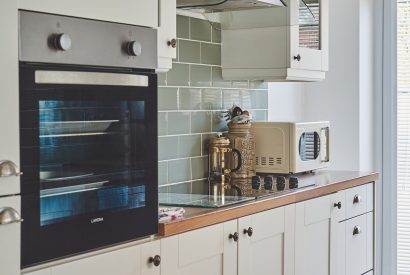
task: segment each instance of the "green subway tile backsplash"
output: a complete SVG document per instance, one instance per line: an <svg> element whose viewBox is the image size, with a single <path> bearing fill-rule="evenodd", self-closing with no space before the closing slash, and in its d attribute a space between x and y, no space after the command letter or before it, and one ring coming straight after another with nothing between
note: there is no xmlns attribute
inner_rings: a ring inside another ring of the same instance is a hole
<svg viewBox="0 0 410 275"><path fill-rule="evenodd" d="M194 18L190 18L190 26L191 30L190 35L190 39L194 40L207 41L211 42L212 38L212 30L211 26L208 21Z"/></svg>
<svg viewBox="0 0 410 275"><path fill-rule="evenodd" d="M201 49L200 46L200 42L185 40L179 40L178 44L179 50L179 59L177 59L181 62L192 63L200 63L200 53Z"/></svg>
<svg viewBox="0 0 410 275"><path fill-rule="evenodd" d="M191 65L190 76L190 85L192 86L207 87L211 86L212 80L212 74L211 67L209 66L195 65Z"/></svg>
<svg viewBox="0 0 410 275"><path fill-rule="evenodd" d="M235 104L242 106L251 112L255 120L266 120L268 112L267 100L268 102L267 84L262 81L228 81L222 79L221 58L221 39L220 24L212 23L194 18L177 16L178 58L174 60L173 67L168 73L159 73L158 80L159 89L158 104L159 163L158 167L160 191L164 192L204 194L208 192L207 176L208 172L208 140L219 132L228 131L223 111Z"/></svg>

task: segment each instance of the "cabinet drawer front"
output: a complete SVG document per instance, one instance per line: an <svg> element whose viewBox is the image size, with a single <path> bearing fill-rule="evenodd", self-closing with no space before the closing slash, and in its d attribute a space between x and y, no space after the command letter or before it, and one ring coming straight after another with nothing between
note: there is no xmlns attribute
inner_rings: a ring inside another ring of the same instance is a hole
<svg viewBox="0 0 410 275"><path fill-rule="evenodd" d="M367 224L367 220L365 215L364 215L345 221L346 254L346 274L353 275L358 275L362 274L366 272L366 251L367 249L366 244Z"/></svg>
<svg viewBox="0 0 410 275"><path fill-rule="evenodd" d="M20 275L20 235L21 223L13 223L7 224L0 225L0 274L15 275ZM14 197L6 197L0 199L0 208L5 207L11 207L20 214L20 196L16 196Z"/></svg>
<svg viewBox="0 0 410 275"><path fill-rule="evenodd" d="M152 27L158 27L158 1L150 0L116 0L114 5L111 0L89 0L85 1L79 0L62 0L58 1L48 0L39 0L35 1L27 0L19 0L19 9L31 10L36 11L78 17L107 21Z"/></svg>
<svg viewBox="0 0 410 275"><path fill-rule="evenodd" d="M346 197L346 219L348 219L365 213L373 210L373 204L372 200L373 196L371 196L370 200L371 200L368 204L368 185L364 185L352 188L345 191Z"/></svg>
<svg viewBox="0 0 410 275"><path fill-rule="evenodd" d="M114 274L119 275L140 275L140 259L141 255L139 246L134 246L132 247L126 248L83 259L65 264L54 267L52 267L52 275L62 275L85 274L112 275Z"/></svg>

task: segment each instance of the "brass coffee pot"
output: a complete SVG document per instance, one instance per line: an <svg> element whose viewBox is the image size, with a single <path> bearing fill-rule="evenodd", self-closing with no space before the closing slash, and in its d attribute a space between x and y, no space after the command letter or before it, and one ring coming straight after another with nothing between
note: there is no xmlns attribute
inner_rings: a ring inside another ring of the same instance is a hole
<svg viewBox="0 0 410 275"><path fill-rule="evenodd" d="M223 195L224 191L227 187L229 183L230 179L230 173L235 172L240 170L242 165L242 156L240 152L236 149L231 148L229 139L219 134L214 138L209 139L209 149L208 147L209 155L209 181L211 190L209 191L215 195ZM235 159L234 154L236 154L237 164L234 168L230 167L231 163L232 165Z"/></svg>

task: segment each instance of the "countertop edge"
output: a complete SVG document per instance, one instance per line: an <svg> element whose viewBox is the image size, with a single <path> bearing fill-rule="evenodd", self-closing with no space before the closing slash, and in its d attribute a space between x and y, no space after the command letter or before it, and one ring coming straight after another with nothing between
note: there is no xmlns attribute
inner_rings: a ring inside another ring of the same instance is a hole
<svg viewBox="0 0 410 275"><path fill-rule="evenodd" d="M372 182L376 182L379 178L379 172L372 172L366 175L335 182L326 185L318 186L314 188L293 193L279 197L268 197L242 204L240 204L220 209L206 213L199 214L195 216L184 219L166 223L160 223L158 236L159 238L166 237L182 233L235 219L283 206L327 195L346 189L358 186Z"/></svg>

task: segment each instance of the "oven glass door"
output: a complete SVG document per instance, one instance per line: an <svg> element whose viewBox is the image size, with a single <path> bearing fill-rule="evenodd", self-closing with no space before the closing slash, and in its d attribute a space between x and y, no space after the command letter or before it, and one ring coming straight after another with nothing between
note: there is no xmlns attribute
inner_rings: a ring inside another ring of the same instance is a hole
<svg viewBox="0 0 410 275"><path fill-rule="evenodd" d="M67 71L21 65L21 158L24 175L22 179L23 213L24 222L22 232L23 259L22 265L26 266L156 233L157 229L157 116L156 75L151 73L135 74L124 73L108 74L103 72ZM126 85L127 79L135 80Z"/></svg>

